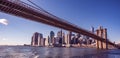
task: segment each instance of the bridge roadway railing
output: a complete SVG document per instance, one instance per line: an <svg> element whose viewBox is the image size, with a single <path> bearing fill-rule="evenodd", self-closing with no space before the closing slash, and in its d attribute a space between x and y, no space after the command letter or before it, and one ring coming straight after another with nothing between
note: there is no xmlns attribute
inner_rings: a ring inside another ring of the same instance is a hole
<svg viewBox="0 0 120 58"><path fill-rule="evenodd" d="M42 9L37 8L26 3L18 0L0 0L0 10L4 12L5 12L18 16L25 18L32 19L34 19L34 22L36 18L37 20L36 21L42 20L40 21L46 24L50 24L50 25L66 29L67 30L74 31L72 32L80 33L84 35L86 35L93 38L97 40L102 40L100 41L107 42L103 39L105 38L102 38L94 34L93 33L79 27L69 22L55 16ZM109 41L108 42L108 43L118 48L120 48L119 46ZM42 19L40 16L40 15L44 17ZM55 24L56 21L58 24ZM49 19L44 18L46 17Z"/></svg>

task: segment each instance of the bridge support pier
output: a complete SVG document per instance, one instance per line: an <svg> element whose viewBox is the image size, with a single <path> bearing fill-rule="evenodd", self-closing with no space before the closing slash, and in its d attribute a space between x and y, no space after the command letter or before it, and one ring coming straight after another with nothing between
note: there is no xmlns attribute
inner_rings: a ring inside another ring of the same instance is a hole
<svg viewBox="0 0 120 58"><path fill-rule="evenodd" d="M105 44L103 41L103 48L108 49L108 44L107 39L108 41L107 36L107 29L105 29L107 28L103 29L103 36L104 34L103 38L105 38Z"/></svg>
<svg viewBox="0 0 120 58"><path fill-rule="evenodd" d="M99 49L99 42L100 41L96 40L96 48Z"/></svg>
<svg viewBox="0 0 120 58"><path fill-rule="evenodd" d="M106 28L104 29L100 26L101 27L97 30L96 31L97 35L105 39L105 42L98 40L96 40L96 45L97 49L108 49L107 36L107 29Z"/></svg>

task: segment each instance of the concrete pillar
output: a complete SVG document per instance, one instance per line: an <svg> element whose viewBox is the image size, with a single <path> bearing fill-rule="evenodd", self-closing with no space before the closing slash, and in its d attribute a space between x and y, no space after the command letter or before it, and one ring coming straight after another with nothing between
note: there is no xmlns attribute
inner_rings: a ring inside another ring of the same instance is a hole
<svg viewBox="0 0 120 58"><path fill-rule="evenodd" d="M100 41L96 40L96 46L98 50L99 48L99 42ZM97 35L99 35L99 30L96 30Z"/></svg>
<svg viewBox="0 0 120 58"><path fill-rule="evenodd" d="M103 47L104 49L108 49L108 45L107 38L107 29L105 29L107 28L103 29L103 38L104 38L106 42L104 44L103 42Z"/></svg>
<svg viewBox="0 0 120 58"><path fill-rule="evenodd" d="M100 25L100 27L97 31L97 35L100 36L100 37L105 39L105 42L97 40L96 43L97 48L102 49L108 49L107 36L107 29L105 28L104 30Z"/></svg>
<svg viewBox="0 0 120 58"><path fill-rule="evenodd" d="M99 48L100 49L104 48L102 47L103 45L102 46L102 41L98 40L97 39L97 43ZM97 34L100 38L102 33L100 29L97 30Z"/></svg>
<svg viewBox="0 0 120 58"><path fill-rule="evenodd" d="M102 38L103 38L103 29L101 25L97 31L97 35ZM103 49L103 42L99 40L97 40L97 45L98 47L96 48Z"/></svg>
<svg viewBox="0 0 120 58"><path fill-rule="evenodd" d="M103 28L101 27L100 26L99 35L102 39L103 37ZM103 49L103 42L102 41L98 42L100 43L100 49Z"/></svg>

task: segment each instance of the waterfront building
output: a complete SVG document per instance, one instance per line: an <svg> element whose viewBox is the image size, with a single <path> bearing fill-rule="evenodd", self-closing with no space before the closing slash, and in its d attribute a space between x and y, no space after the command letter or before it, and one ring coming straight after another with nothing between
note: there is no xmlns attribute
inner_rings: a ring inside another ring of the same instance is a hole
<svg viewBox="0 0 120 58"><path fill-rule="evenodd" d="M76 35L76 42L77 40L76 44L78 44L81 40L79 42L79 40L81 36L80 32L79 34L78 32Z"/></svg>
<svg viewBox="0 0 120 58"><path fill-rule="evenodd" d="M62 36L62 44L65 44L65 33L63 31Z"/></svg>
<svg viewBox="0 0 120 58"><path fill-rule="evenodd" d="M71 42L72 32L70 31L69 30L68 37L69 45Z"/></svg>
<svg viewBox="0 0 120 58"><path fill-rule="evenodd" d="M65 39L66 37L65 41L66 43L66 47L70 47L71 45L71 39L72 33L73 32L69 31L66 36Z"/></svg>
<svg viewBox="0 0 120 58"><path fill-rule="evenodd" d="M72 36L71 41L70 45L71 44L75 44L75 36Z"/></svg>
<svg viewBox="0 0 120 58"><path fill-rule="evenodd" d="M57 36L57 37L59 40L59 44L63 45L62 44L62 40L63 40L62 34L62 30L60 31L58 31Z"/></svg>
<svg viewBox="0 0 120 58"><path fill-rule="evenodd" d="M41 33L35 32L32 37L31 44L33 46L41 46L41 40L43 37L43 35Z"/></svg>
<svg viewBox="0 0 120 58"><path fill-rule="evenodd" d="M49 47L51 43L51 40L49 36L48 37L48 43Z"/></svg>
<svg viewBox="0 0 120 58"><path fill-rule="evenodd" d="M50 45L53 45L54 41L54 37L55 35L53 31L51 31L50 34L50 42L49 40Z"/></svg>
<svg viewBox="0 0 120 58"><path fill-rule="evenodd" d="M62 38L62 30L60 30L59 32L58 30L57 36L58 38Z"/></svg>
<svg viewBox="0 0 120 58"><path fill-rule="evenodd" d="M58 37L54 37L54 42L55 46L57 44L59 44L59 38Z"/></svg>
<svg viewBox="0 0 120 58"><path fill-rule="evenodd" d="M45 40L45 46L49 46L49 41L48 43L49 37L48 39L49 35Z"/></svg>
<svg viewBox="0 0 120 58"><path fill-rule="evenodd" d="M68 34L66 34L65 37L65 44L68 44Z"/></svg>
<svg viewBox="0 0 120 58"><path fill-rule="evenodd" d="M59 44L59 39L60 38L56 37L56 44Z"/></svg>
<svg viewBox="0 0 120 58"><path fill-rule="evenodd" d="M78 32L75 36L76 38L80 38L81 36Z"/></svg>
<svg viewBox="0 0 120 58"><path fill-rule="evenodd" d="M44 42L43 38L43 34L39 33L39 38L40 42L39 40L39 46L43 46L43 40Z"/></svg>
<svg viewBox="0 0 120 58"><path fill-rule="evenodd" d="M45 46L45 38L43 38L42 37L40 46Z"/></svg>
<svg viewBox="0 0 120 58"><path fill-rule="evenodd" d="M80 38L79 36L78 41L79 46L82 46L83 42L83 38L81 36Z"/></svg>

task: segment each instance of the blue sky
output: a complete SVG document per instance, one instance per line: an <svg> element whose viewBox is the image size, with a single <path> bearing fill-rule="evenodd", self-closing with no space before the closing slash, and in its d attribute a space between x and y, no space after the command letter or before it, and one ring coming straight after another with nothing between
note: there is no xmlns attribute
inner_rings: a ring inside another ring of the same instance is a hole
<svg viewBox="0 0 120 58"><path fill-rule="evenodd" d="M85 29L90 30L91 26L98 28L98 26L102 26L108 29L108 38L112 41L120 42L120 37L119 33L120 27L119 28L120 22L119 24L120 18L120 1L118 0L30 0L35 3L47 11L59 17L68 21ZM31 21L30 21L23 18L18 17L11 15L0 12L0 19L4 18L8 20L9 22L10 23L6 26L0 24L0 44L3 45L8 45L30 44L31 40L31 36L32 36L34 32L39 32L45 35L44 36L44 37L48 37L47 36L51 30L56 32L61 29L53 27L40 23ZM21 0L29 4L32 4L25 0Z"/></svg>

